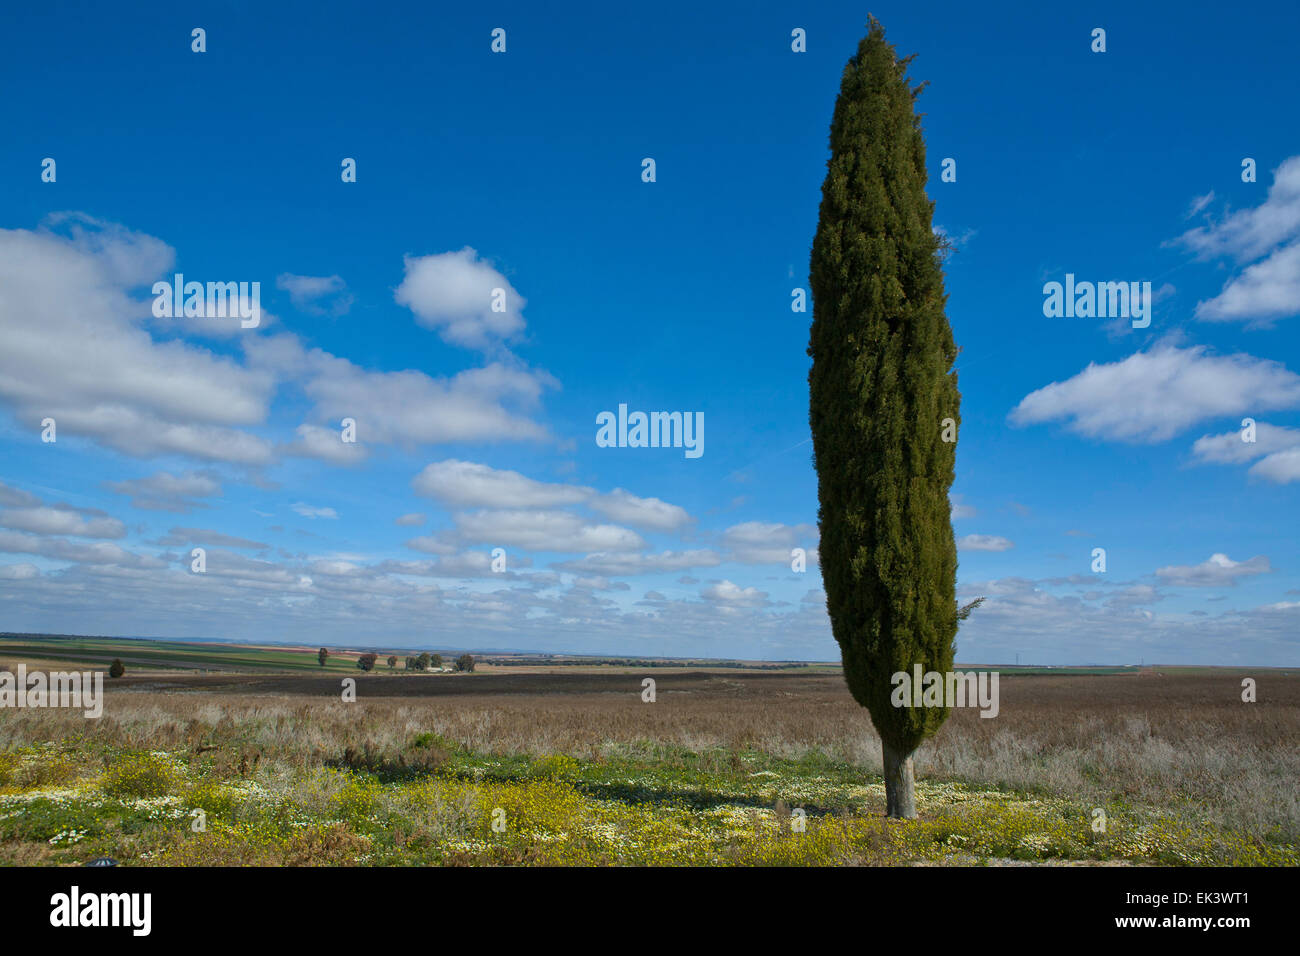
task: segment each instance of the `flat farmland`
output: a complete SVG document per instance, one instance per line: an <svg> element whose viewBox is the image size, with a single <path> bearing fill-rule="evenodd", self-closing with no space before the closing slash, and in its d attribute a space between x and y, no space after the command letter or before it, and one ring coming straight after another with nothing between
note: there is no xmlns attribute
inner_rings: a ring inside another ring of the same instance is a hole
<svg viewBox="0 0 1300 956"><path fill-rule="evenodd" d="M960 708L917 755L919 821L885 821L879 740L836 674L662 669L453 674L359 673L138 673L106 682L104 717L92 721L66 710L0 711L0 858L10 862L74 862L100 853L139 863L366 864L771 863L1122 865L1238 863L1294 865L1300 825L1294 782L1300 777L1300 676L1293 671L1147 669L1116 674L1003 674L997 718ZM1258 681L1258 701L1241 701L1242 675ZM344 677L355 678L356 701L344 701ZM643 678L655 680L655 701L643 700ZM193 831L195 810L203 812L204 830Z"/></svg>

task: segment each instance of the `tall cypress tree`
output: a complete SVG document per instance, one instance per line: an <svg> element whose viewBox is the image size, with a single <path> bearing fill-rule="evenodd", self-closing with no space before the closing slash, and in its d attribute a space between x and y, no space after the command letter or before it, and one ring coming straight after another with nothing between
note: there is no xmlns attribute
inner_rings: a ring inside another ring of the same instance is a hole
<svg viewBox="0 0 1300 956"><path fill-rule="evenodd" d="M829 614L851 694L867 709L882 741L889 817L916 817L912 754L948 717L947 707L894 707L892 674L952 670L959 613L955 605L956 553L948 495L953 479L960 396L953 366L957 351L945 311L941 242L932 231L933 203L927 198L924 142L915 100L922 87L912 87L905 73L911 56L900 60L875 17L843 73L830 131L830 155L810 264L814 311L810 340L810 418L819 488L820 560ZM954 419L945 442L942 421Z"/></svg>

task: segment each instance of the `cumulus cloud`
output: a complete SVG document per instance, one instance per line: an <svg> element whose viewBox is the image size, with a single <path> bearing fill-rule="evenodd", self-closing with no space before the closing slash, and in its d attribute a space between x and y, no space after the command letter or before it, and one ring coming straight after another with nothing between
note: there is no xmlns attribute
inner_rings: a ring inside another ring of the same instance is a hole
<svg viewBox="0 0 1300 956"><path fill-rule="evenodd" d="M481 368L468 369L447 378L435 378L416 370L382 372L369 370L319 349L306 349L295 336L284 334L250 341L244 346L251 365L297 383L314 403L317 419L336 423L349 416L356 421L358 442L432 444L469 441L542 440L550 438L548 430L528 416L536 409L544 391L559 385L551 375L514 364L493 363Z"/></svg>
<svg viewBox="0 0 1300 956"><path fill-rule="evenodd" d="M1255 426L1255 441L1243 441L1244 429L1211 436L1203 436L1194 443L1192 451L1195 459L1201 463L1241 464L1260 459L1247 473L1253 477L1281 484L1300 480L1300 430L1258 422Z"/></svg>
<svg viewBox="0 0 1300 956"><path fill-rule="evenodd" d="M1109 364L1092 363L1075 377L1040 388L1026 396L1008 417L1018 426L1063 420L1071 430L1087 436L1129 442L1161 442L1205 419L1300 406L1300 377L1279 363L1243 354L1215 357L1203 346L1187 348L1164 346Z"/></svg>
<svg viewBox="0 0 1300 956"><path fill-rule="evenodd" d="M707 600L729 605L755 606L763 604L768 598L767 593L753 587L741 587L728 580L723 580L706 588L700 594Z"/></svg>
<svg viewBox="0 0 1300 956"><path fill-rule="evenodd" d="M1274 179L1264 202L1259 206L1238 211L1217 222L1195 228L1182 234L1177 241L1204 258L1228 256L1241 261L1250 261L1260 257L1279 244L1300 234L1300 155L1286 159L1274 173Z"/></svg>
<svg viewBox="0 0 1300 956"><path fill-rule="evenodd" d="M644 548L645 542L636 532L620 526L591 523L579 516L565 511L512 509L499 511L489 510L455 514L457 540L495 546L517 547L529 551L552 552L617 552L636 551Z"/></svg>
<svg viewBox="0 0 1300 956"><path fill-rule="evenodd" d="M32 554L56 560L96 565L113 565L127 567L162 567L165 563L155 558L138 555L106 541L87 543L59 537L48 537L38 534L27 534L14 531L0 531L0 552L15 554Z"/></svg>
<svg viewBox="0 0 1300 956"><path fill-rule="evenodd" d="M1239 578L1272 572L1268 557L1260 555L1243 562L1232 561L1225 553L1215 553L1206 561L1194 566L1169 566L1156 569L1156 574L1162 583L1173 586L1206 587L1235 586Z"/></svg>
<svg viewBox="0 0 1300 956"><path fill-rule="evenodd" d="M527 302L502 274L469 246L457 251L419 257L406 256L405 261L405 276L395 293L396 302L413 310L420 324L437 332L448 343L475 349L485 349L518 336L525 327L522 311ZM494 300L499 303L500 311L494 311Z"/></svg>
<svg viewBox="0 0 1300 956"><path fill-rule="evenodd" d="M1253 477L1279 484L1286 484L1300 480L1300 447L1294 447L1277 452L1262 459L1249 469L1248 474Z"/></svg>
<svg viewBox="0 0 1300 956"><path fill-rule="evenodd" d="M412 481L412 488L417 494L437 500L451 508L486 508L490 509L551 508L575 505L583 505L614 521L644 529L667 532L681 529L693 520L684 509L655 498L641 498L619 487L605 495L589 487L560 483L539 481L510 470L495 469L483 464L451 459L427 465Z"/></svg>
<svg viewBox="0 0 1300 956"><path fill-rule="evenodd" d="M668 550L655 554L622 554L594 553L577 560L566 561L553 565L556 569L575 573L611 576L632 576L654 573L672 572L698 568L717 566L722 563L722 557L716 552L705 548L676 552Z"/></svg>
<svg viewBox="0 0 1300 956"><path fill-rule="evenodd" d="M282 446L280 450L286 455L316 459L343 466L358 464L367 458L367 452L359 440L347 442L342 440L342 430L311 424L302 424L296 428L297 439L293 442Z"/></svg>
<svg viewBox="0 0 1300 956"><path fill-rule="evenodd" d="M217 461L262 465L271 459L270 443L239 428L264 421L273 385L271 376L180 340L156 341L144 327L151 318L149 303L131 294L172 266L174 252L159 240L81 216L54 216L38 230L0 230L0 349L0 402L10 406L21 425L36 430L44 418L54 418L59 436L82 436L134 457L171 453Z"/></svg>
<svg viewBox="0 0 1300 956"><path fill-rule="evenodd" d="M1197 318L1212 321L1246 321L1256 325L1266 325L1278 317L1300 314L1300 155L1286 159L1276 171L1266 198L1259 206L1241 210L1184 233L1175 241L1204 259L1227 257L1241 264L1255 262L1227 281L1218 296L1198 303L1195 312ZM1198 209L1208 204L1213 197L1212 193Z"/></svg>
<svg viewBox="0 0 1300 956"><path fill-rule="evenodd" d="M1300 242L1277 251L1265 259L1248 267L1239 275L1229 280L1217 297L1198 303L1194 313L1197 318L1212 321L1246 321L1266 326L1271 320L1300 313Z"/></svg>
<svg viewBox="0 0 1300 956"><path fill-rule="evenodd" d="M969 551L1002 552L1014 548L1014 543L1005 537L981 534L969 534L957 539L956 544L959 551Z"/></svg>
<svg viewBox="0 0 1300 956"><path fill-rule="evenodd" d="M222 493L222 487L216 476L209 472L189 471L174 475L164 470L142 478L115 482L106 482L105 487L117 494L129 496L131 506L138 509L182 513L187 513L195 509L209 506L195 499L218 496Z"/></svg>
<svg viewBox="0 0 1300 956"><path fill-rule="evenodd" d="M117 519L105 516L86 517L72 508L40 506L0 511L0 527L46 535L63 535L94 538L119 539L125 537L126 531L125 525Z"/></svg>
<svg viewBox="0 0 1300 956"><path fill-rule="evenodd" d="M514 471L494 469L482 464L452 459L427 465L412 481L412 487L417 494L435 499L451 507L462 508L544 508L584 502L592 496L591 489L570 485L537 481Z"/></svg>
<svg viewBox="0 0 1300 956"><path fill-rule="evenodd" d="M782 564L788 567L792 559L792 549L802 546L806 552L808 565L815 565L819 558L817 547L819 536L817 526L809 524L790 525L752 521L731 526L724 531L720 542L729 550L727 560L748 564Z"/></svg>
<svg viewBox="0 0 1300 956"><path fill-rule="evenodd" d="M680 506L670 504L657 498L641 498L619 487L604 495L594 495L588 502L589 506L612 520L642 528L665 532L677 531L692 522L691 516Z"/></svg>
<svg viewBox="0 0 1300 956"><path fill-rule="evenodd" d="M38 506L42 503L39 497L23 490L0 482L0 506L25 508Z"/></svg>

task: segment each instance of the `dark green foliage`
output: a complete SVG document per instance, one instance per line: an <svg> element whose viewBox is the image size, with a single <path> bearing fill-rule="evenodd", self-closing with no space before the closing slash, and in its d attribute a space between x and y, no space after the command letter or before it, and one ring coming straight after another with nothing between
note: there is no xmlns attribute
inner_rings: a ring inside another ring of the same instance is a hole
<svg viewBox="0 0 1300 956"><path fill-rule="evenodd" d="M123 662L119 659L114 659L111 663L109 670L109 676L112 678L118 678L123 676L125 670Z"/></svg>
<svg viewBox="0 0 1300 956"><path fill-rule="evenodd" d="M369 672L373 669L377 661L377 654L373 653L366 653L359 656L357 663L357 667L364 672Z"/></svg>
<svg viewBox="0 0 1300 956"><path fill-rule="evenodd" d="M325 647L321 647L318 652L318 661L321 666L325 666L329 653Z"/></svg>
<svg viewBox="0 0 1300 956"><path fill-rule="evenodd" d="M440 654L435 653L431 655L430 666L434 668L441 668L443 665L443 660Z"/></svg>
<svg viewBox="0 0 1300 956"><path fill-rule="evenodd" d="M475 658L471 655L467 653L457 657L454 664L456 671L471 672L475 669Z"/></svg>
<svg viewBox="0 0 1300 956"><path fill-rule="evenodd" d="M810 419L819 484L820 562L834 636L840 645L847 683L856 700L867 708L884 743L906 756L949 716L946 708L896 708L891 705L892 675L920 664L925 671L951 671L957 623L955 596L956 555L948 493L954 477L955 443L942 441L942 419L960 423L953 334L947 320L941 263L943 244L932 232L932 202L927 198L924 141L905 59L900 60L875 19L844 71L830 132L831 152L810 264L814 312L810 341Z"/></svg>

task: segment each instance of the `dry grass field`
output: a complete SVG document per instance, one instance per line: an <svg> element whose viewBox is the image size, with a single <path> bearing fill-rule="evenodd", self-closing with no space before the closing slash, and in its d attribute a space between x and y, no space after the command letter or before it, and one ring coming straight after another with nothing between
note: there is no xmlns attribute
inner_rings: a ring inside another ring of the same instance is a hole
<svg viewBox="0 0 1300 956"><path fill-rule="evenodd" d="M1002 862L1295 864L1300 836L1300 675L1258 672L1259 701L1242 703L1237 673L1170 670L1119 676L1009 676L1002 679L1000 715L992 720L961 709L917 755L919 822L884 821L879 742L838 676L796 673L656 673L657 700L644 703L637 673L478 674L449 676L357 675L357 701L344 703L337 675L144 675L109 681L103 718L92 721L65 710L0 711L0 861L68 864L101 853L138 863L998 863Z"/></svg>

